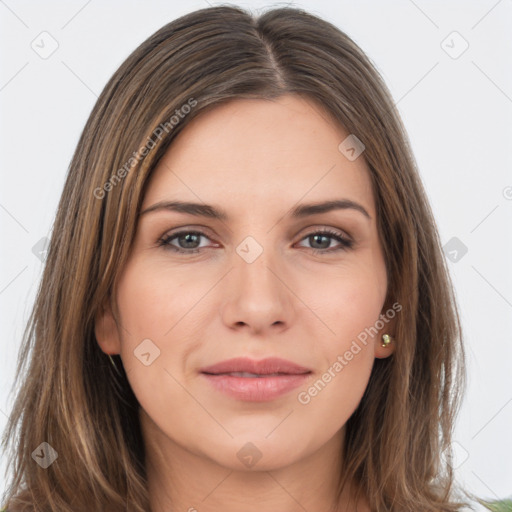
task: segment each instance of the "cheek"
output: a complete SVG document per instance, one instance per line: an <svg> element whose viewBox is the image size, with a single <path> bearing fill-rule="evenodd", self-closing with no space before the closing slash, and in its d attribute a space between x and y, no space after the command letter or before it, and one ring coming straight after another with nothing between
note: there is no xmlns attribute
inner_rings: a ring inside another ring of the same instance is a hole
<svg viewBox="0 0 512 512"><path fill-rule="evenodd" d="M348 305L340 319L334 324L337 335L323 341L318 349L321 354L320 358L323 362L307 384L299 390L296 396L295 419L300 428L312 434L310 448L313 449L335 436L352 415L360 403L368 384L374 361L374 353L372 343L360 343L356 337L364 323L365 315L354 316L349 314L345 315L348 309ZM294 432L288 432L287 435L294 435Z"/></svg>
<svg viewBox="0 0 512 512"><path fill-rule="evenodd" d="M140 343L142 337L160 341L169 335L187 312L191 310L200 297L201 290L182 279L176 269L169 270L147 262L135 260L127 266L120 280L117 292L117 302L120 315L124 323L123 341L132 343Z"/></svg>
<svg viewBox="0 0 512 512"><path fill-rule="evenodd" d="M361 266L361 268L350 268L336 274L330 274L328 278L309 282L302 292L308 299L308 304L324 325L327 336L325 348L328 352L344 350L348 342L358 337L364 338L367 331L375 325L381 313L385 298L386 290L385 274L378 272L374 268L368 269ZM367 335L368 341L372 338Z"/></svg>
<svg viewBox="0 0 512 512"><path fill-rule="evenodd" d="M188 304L193 298L189 292L181 292L182 284L153 265L149 265L135 259L130 261L124 270L117 288L117 310L122 322L118 330L121 341L121 355L124 368L131 388L142 408L153 418L161 418L163 410L171 418L173 411L186 410L190 405L190 400L179 383L181 376L178 369L185 357L187 342L175 344L171 347L164 341L183 334L180 330L184 322L180 321L192 307Z"/></svg>
<svg viewBox="0 0 512 512"><path fill-rule="evenodd" d="M186 311L186 297L171 284L173 280L165 277L152 266L133 259L124 269L117 288L117 308L121 323L118 329L121 341L121 353L124 367L128 377L135 386L134 391L141 386L148 388L168 378L161 372L167 367L168 349L162 341L176 330L175 326ZM175 353L176 359L180 359L179 354Z"/></svg>
<svg viewBox="0 0 512 512"><path fill-rule="evenodd" d="M296 400L304 408L303 414L309 418L330 418L324 425L327 435L332 434L345 423L357 407L367 387L374 361L374 341L372 328L379 318L385 297L385 281L383 274L370 269L352 267L350 271L342 272L324 281L324 287L315 287L312 283L303 291L311 298L315 314L321 321L315 323L317 333L321 331L324 335L311 338L316 340L314 349L323 365L305 388L301 388Z"/></svg>
<svg viewBox="0 0 512 512"><path fill-rule="evenodd" d="M301 389L297 395L298 407L305 421L312 422L314 430L322 431L322 438L327 439L335 434L346 422L358 406L367 387L375 358L372 337L361 335L368 325L372 325L376 318L368 308L368 302L363 300L358 301L348 300L345 304L341 304L337 317L334 313L330 321L336 333L327 337L318 345L317 350L323 363L305 387ZM378 316L378 306L374 312Z"/></svg>
<svg viewBox="0 0 512 512"><path fill-rule="evenodd" d="M198 347L210 322L205 308L216 311L204 298L211 286L211 278L200 279L182 270L141 257L130 260L121 275L117 289L117 305L119 317L123 320L118 330L121 340L121 354L124 367L133 390L140 402L153 402L160 396L173 397L174 400L184 399L186 405L187 396L178 382L185 378L184 371L190 353Z"/></svg>

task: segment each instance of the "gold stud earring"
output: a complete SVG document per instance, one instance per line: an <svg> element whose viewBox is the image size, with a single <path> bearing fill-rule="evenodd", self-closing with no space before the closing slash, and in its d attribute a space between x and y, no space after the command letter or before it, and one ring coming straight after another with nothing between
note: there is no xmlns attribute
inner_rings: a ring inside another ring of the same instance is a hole
<svg viewBox="0 0 512 512"><path fill-rule="evenodd" d="M391 335L387 334L383 334L382 337L382 342L381 346L386 348L390 345L392 341L394 341Z"/></svg>

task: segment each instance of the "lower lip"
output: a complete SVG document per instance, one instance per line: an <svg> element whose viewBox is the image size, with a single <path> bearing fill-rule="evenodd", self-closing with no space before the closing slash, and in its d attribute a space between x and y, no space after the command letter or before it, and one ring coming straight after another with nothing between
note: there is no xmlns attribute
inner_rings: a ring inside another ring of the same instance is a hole
<svg viewBox="0 0 512 512"><path fill-rule="evenodd" d="M273 400L304 384L310 374L287 375L263 377L239 377L227 375L215 375L203 373L202 374L214 388L234 398L246 401L261 402Z"/></svg>

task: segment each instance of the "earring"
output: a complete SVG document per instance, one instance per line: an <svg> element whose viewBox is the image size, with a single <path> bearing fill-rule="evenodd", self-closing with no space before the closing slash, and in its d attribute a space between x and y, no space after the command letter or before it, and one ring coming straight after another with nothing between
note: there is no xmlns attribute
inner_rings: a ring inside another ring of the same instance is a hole
<svg viewBox="0 0 512 512"><path fill-rule="evenodd" d="M387 348L391 343L394 340L392 336L388 334L383 334L382 337L382 342L381 346Z"/></svg>
<svg viewBox="0 0 512 512"><path fill-rule="evenodd" d="M110 354L107 354L115 370L118 375L122 376L122 375L114 361Z"/></svg>

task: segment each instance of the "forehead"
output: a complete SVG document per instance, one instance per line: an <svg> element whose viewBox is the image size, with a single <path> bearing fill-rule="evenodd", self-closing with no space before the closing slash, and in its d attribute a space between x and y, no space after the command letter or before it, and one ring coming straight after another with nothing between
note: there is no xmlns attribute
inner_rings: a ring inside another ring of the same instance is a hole
<svg viewBox="0 0 512 512"><path fill-rule="evenodd" d="M173 142L153 172L143 203L144 208L156 202L173 199L190 200L229 205L240 208L258 204L262 207L293 205L303 199L312 202L316 200L347 198L363 203L370 214L374 209L369 172L363 155L352 161L338 148L350 134L340 125L336 124L322 107L313 101L292 95L286 95L274 100L246 99L230 101L201 114L186 126Z"/></svg>

